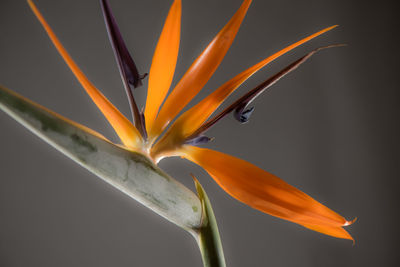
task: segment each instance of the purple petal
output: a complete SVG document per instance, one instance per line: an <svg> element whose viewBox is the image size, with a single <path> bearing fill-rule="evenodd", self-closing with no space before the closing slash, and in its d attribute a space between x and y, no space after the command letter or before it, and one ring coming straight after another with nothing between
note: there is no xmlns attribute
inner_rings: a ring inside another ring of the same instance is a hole
<svg viewBox="0 0 400 267"><path fill-rule="evenodd" d="M108 34L119 68L120 72L129 101L131 109L134 119L136 128L138 129L142 136L146 139L146 130L144 124L143 117L140 113L132 93L131 86L136 88L142 85L141 80L148 74L139 75L137 68L127 48L117 25L114 17L111 11L109 4L107 0L101 0L101 5L105 22L107 28Z"/></svg>
<svg viewBox="0 0 400 267"><path fill-rule="evenodd" d="M112 44L115 55L118 62L121 73L128 82L131 85L135 88L142 86L141 79L145 78L147 74L139 75L137 68L128 50L118 27L107 0L101 0L101 5L109 37Z"/></svg>

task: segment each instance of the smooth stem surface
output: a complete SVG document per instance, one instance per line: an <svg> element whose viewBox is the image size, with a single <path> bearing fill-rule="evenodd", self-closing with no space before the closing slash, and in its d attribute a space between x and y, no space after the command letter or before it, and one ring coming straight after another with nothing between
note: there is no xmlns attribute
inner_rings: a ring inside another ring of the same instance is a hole
<svg viewBox="0 0 400 267"><path fill-rule="evenodd" d="M226 265L224 255L217 224L211 204L204 190L196 178L194 178L197 191L201 202L202 208L202 225L200 229L194 234L198 244L202 257L204 267L225 267Z"/></svg>

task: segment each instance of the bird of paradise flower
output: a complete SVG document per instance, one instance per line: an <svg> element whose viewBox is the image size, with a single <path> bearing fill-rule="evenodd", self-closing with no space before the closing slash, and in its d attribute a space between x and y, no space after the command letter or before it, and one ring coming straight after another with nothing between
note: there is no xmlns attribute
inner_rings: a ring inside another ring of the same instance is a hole
<svg viewBox="0 0 400 267"><path fill-rule="evenodd" d="M301 225L312 230L335 237L354 240L343 227L353 223L274 175L238 158L199 146L212 140L204 133L228 114L233 113L234 117L242 123L247 122L254 108L249 106L253 100L283 77L295 69L320 50L339 45L334 45L318 48L308 53L292 63L245 94L219 113L213 116L218 108L238 87L259 70L282 55L337 26L331 26L306 37L284 48L240 73L225 83L197 104L179 116L180 112L199 92L217 69L232 43L247 12L252 0L245 0L235 14L192 64L175 87L168 94L173 78L179 50L181 19L181 0L174 0L167 17L156 47L148 77L148 92L144 111L140 111L133 95L133 89L142 85L141 81L147 74L140 74L125 44L107 0L100 1L108 33L130 105L134 124L128 120L89 80L69 55L33 2L28 0L30 6L56 48L66 63L93 101L104 115L122 142L120 146L126 151L138 153L157 165L162 158L180 156L199 165L206 170L215 181L232 197L260 211ZM67 121L87 132L106 140L102 135L74 122Z"/></svg>

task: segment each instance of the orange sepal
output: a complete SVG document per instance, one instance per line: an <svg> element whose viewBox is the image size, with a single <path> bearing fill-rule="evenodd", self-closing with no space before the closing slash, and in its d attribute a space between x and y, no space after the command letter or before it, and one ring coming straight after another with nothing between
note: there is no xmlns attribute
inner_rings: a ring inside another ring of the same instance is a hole
<svg viewBox="0 0 400 267"><path fill-rule="evenodd" d="M137 148L141 138L139 133L133 124L123 115L119 111L87 78L79 68L70 56L52 30L32 0L28 0L28 3L45 30L54 45L68 66L91 98L107 119L112 126L124 145L133 149Z"/></svg>
<svg viewBox="0 0 400 267"><path fill-rule="evenodd" d="M232 18L210 43L207 47L194 62L167 98L157 117L155 122L149 132L150 139L156 138L165 128L169 123L193 98L203 87L211 77L221 62L231 45L247 12L252 0L244 0L241 6Z"/></svg>
<svg viewBox="0 0 400 267"><path fill-rule="evenodd" d="M146 124L148 128L151 128L160 107L169 89L174 75L179 50L181 23L181 0L175 0L171 7L155 50L149 75L149 81L145 111Z"/></svg>
<svg viewBox="0 0 400 267"><path fill-rule="evenodd" d="M335 236L339 238L345 238L343 233L336 228L352 223L335 212L315 200L306 194L285 182L281 179L245 161L223 153L208 149L189 146L185 146L182 150L182 156L204 168L219 185L230 195L240 201L258 210L283 219L300 224L316 231Z"/></svg>
<svg viewBox="0 0 400 267"><path fill-rule="evenodd" d="M354 238L342 227L337 227L318 225L311 225L303 224L302 226L314 231L338 238L346 239L354 241L352 242L354 243L355 242Z"/></svg>
<svg viewBox="0 0 400 267"><path fill-rule="evenodd" d="M169 131L174 132L180 131L180 136L187 137L199 128L223 102L229 95L235 91L238 87L255 73L272 61L295 48L316 37L336 27L338 25L334 25L317 32L297 42L292 44L268 57L244 71L233 78L224 84L196 105L181 115L171 127Z"/></svg>

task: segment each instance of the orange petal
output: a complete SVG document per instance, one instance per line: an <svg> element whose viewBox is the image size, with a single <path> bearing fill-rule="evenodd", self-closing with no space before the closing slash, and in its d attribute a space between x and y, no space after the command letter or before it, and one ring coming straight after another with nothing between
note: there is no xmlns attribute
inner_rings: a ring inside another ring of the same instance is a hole
<svg viewBox="0 0 400 267"><path fill-rule="evenodd" d="M153 126L150 130L150 138L156 138L170 122L192 99L203 87L211 77L221 62L232 43L237 33L252 0L244 0L241 6L232 18L210 43L207 47L194 62L167 98L157 117Z"/></svg>
<svg viewBox="0 0 400 267"><path fill-rule="evenodd" d="M88 79L79 68L67 52L50 27L40 12L32 1L28 0L28 3L36 16L44 28L52 42L68 66L91 98L107 119L114 129L125 146L132 148L137 148L141 138L137 130L129 120L120 113L116 107L111 104L108 100Z"/></svg>
<svg viewBox="0 0 400 267"><path fill-rule="evenodd" d="M176 65L178 55L180 39L181 19L181 0L175 0L171 7L158 42L153 58L149 76L149 81L145 112L146 125L150 129L155 119L159 109L168 91L172 81Z"/></svg>
<svg viewBox="0 0 400 267"><path fill-rule="evenodd" d="M229 95L233 92L244 82L256 72L265 66L269 63L282 55L312 39L336 27L338 25L334 25L317 32L287 47L268 57L251 67L236 76L224 84L211 94L178 118L169 131L181 131L181 136L187 137L200 127L209 117L222 103Z"/></svg>
<svg viewBox="0 0 400 267"><path fill-rule="evenodd" d="M275 176L243 160L213 150L189 146L185 146L182 151L184 157L203 167L224 190L233 197L242 202L252 207L268 214L316 229L328 233L327 229L344 226L350 223L341 216L315 200L309 196Z"/></svg>
<svg viewBox="0 0 400 267"><path fill-rule="evenodd" d="M354 242L355 240L353 238L346 230L341 227L337 227L318 225L311 225L303 224L303 226L314 231L318 232L331 236L339 238L352 240L354 244Z"/></svg>

